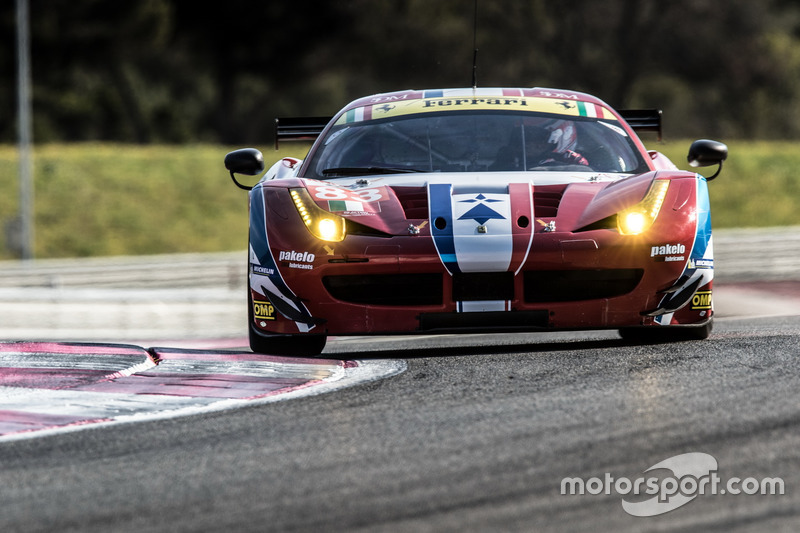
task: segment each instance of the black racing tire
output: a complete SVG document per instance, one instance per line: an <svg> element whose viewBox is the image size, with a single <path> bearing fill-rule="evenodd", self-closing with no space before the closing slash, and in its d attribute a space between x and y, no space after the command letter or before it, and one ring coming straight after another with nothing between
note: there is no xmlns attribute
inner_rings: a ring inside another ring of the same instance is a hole
<svg viewBox="0 0 800 533"><path fill-rule="evenodd" d="M320 355L324 349L327 341L327 336L323 334L274 335L264 335L254 331L252 324L249 328L249 342L251 350L255 353L270 355L281 355L286 356L309 357Z"/></svg>
<svg viewBox="0 0 800 533"><path fill-rule="evenodd" d="M708 338L713 328L713 319L701 326L694 327L684 326L677 327L661 326L620 328L619 333L622 338L629 341L638 342L666 342L696 340L703 340Z"/></svg>

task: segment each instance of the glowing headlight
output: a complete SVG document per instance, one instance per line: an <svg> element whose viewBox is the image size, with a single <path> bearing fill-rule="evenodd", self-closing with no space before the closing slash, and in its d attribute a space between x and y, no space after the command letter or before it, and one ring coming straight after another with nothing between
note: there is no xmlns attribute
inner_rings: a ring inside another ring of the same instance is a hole
<svg viewBox="0 0 800 533"><path fill-rule="evenodd" d="M637 235L642 233L651 227L658 215L665 198L669 185L669 180L655 180L643 200L637 204L617 214L617 222L619 233L626 235Z"/></svg>
<svg viewBox="0 0 800 533"><path fill-rule="evenodd" d="M317 228L320 238L327 241L335 241L342 240L337 237L339 234L339 228L336 222L329 218L325 218L318 221Z"/></svg>
<svg viewBox="0 0 800 533"><path fill-rule="evenodd" d="M644 214L639 212L629 212L624 215L624 219L619 221L620 227L625 229L620 231L625 234L638 234L643 232L647 224L647 220Z"/></svg>
<svg viewBox="0 0 800 533"><path fill-rule="evenodd" d="M343 240L345 236L345 220L344 218L320 208L311 198L306 189L302 188L290 189L290 194L300 216L308 230L316 237L322 240L332 242L338 242Z"/></svg>

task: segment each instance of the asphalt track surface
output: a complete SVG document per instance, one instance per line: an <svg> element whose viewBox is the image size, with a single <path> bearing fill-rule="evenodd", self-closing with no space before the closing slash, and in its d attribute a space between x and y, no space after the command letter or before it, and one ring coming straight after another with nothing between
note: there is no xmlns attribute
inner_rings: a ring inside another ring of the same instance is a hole
<svg viewBox="0 0 800 533"><path fill-rule="evenodd" d="M185 417L90 429L0 444L0 531L503 531L797 531L800 527L800 316L781 316L789 309L744 291L737 295L737 313L718 318L713 335L706 341L640 345L623 341L613 332L594 332L415 338L348 338L332 342L325 356L346 359L404 359L408 369L399 375L318 396ZM678 509L653 517L632 517L623 510L621 494L561 495L561 481L566 478L640 478L649 467L678 454L706 452L718 461L720 478L782 478L785 495L702 495ZM794 285L788 285L774 301L783 301Z"/></svg>

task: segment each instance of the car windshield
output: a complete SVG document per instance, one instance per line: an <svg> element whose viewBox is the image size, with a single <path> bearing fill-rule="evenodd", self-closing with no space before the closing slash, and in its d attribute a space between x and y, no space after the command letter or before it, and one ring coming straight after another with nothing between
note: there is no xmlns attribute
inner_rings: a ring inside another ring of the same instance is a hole
<svg viewBox="0 0 800 533"><path fill-rule="evenodd" d="M545 113L469 110L410 114L374 120L346 121L340 119L320 141L310 156L304 171L304 177L327 179L370 174L410 172L475 172L547 170L554 171L618 173L639 173L647 170L647 165L628 134L615 120L557 115Z"/></svg>

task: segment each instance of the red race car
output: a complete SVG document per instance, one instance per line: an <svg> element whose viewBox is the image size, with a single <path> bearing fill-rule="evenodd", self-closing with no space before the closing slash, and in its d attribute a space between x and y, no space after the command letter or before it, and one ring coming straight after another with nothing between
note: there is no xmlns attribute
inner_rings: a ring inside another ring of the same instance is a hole
<svg viewBox="0 0 800 533"><path fill-rule="evenodd" d="M322 352L328 335L466 332L513 332L582 329L618 329L624 337L707 338L712 326L713 251L707 178L694 172L680 170L662 154L645 149L636 130L661 131L660 111L617 111L591 95L555 89L467 88L386 93L355 100L331 118L277 120L276 139L316 139L304 160L285 158L274 164L252 188L237 181L235 174L257 176L266 169L259 150L239 149L226 155L225 164L237 186L249 190L249 338L253 352L310 356ZM702 140L692 143L687 161L693 166L722 165L728 148L720 142Z"/></svg>

